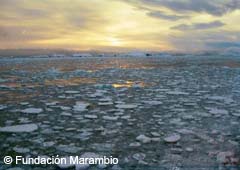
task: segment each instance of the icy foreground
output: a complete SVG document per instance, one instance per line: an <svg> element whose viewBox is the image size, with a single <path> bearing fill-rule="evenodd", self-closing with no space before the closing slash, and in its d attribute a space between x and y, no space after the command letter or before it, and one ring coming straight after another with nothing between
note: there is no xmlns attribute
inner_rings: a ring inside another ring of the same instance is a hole
<svg viewBox="0 0 240 170"><path fill-rule="evenodd" d="M15 133L28 132L32 132L38 129L38 126L35 124L22 124L24 125L19 125L11 126L3 127L1 128L0 126L0 132L10 132Z"/></svg>
<svg viewBox="0 0 240 170"><path fill-rule="evenodd" d="M240 118L240 58L198 56L194 57L179 56L177 57L164 57L82 58L60 58L8 59L0 60L1 75L0 82L0 152L1 158L7 155L40 156L58 155L63 157L74 156L98 155L113 156L119 158L119 165L115 166L98 165L94 166L86 165L79 166L67 165L50 165L46 167L39 167L23 165L18 165L17 169L21 170L40 169L88 169L92 170L99 169L119 170L138 169L179 169L183 170L192 168L209 170L214 169L225 169L230 166L233 170L239 168ZM0 159L0 170L14 168L3 164Z"/></svg>

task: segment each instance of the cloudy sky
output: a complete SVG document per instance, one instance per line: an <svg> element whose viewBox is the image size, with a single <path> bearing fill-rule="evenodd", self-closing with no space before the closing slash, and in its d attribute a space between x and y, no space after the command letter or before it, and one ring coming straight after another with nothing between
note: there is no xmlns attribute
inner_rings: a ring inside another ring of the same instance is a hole
<svg viewBox="0 0 240 170"><path fill-rule="evenodd" d="M167 50L186 51L217 50L232 47L240 48L240 0L0 0L0 49L38 48L58 48L82 50L135 50L139 49L144 50L169 51Z"/></svg>

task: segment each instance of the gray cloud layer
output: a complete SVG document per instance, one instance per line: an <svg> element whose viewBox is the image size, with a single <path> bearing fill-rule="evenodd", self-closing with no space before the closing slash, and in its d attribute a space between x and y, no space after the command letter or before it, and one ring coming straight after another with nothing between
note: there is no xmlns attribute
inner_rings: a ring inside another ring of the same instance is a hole
<svg viewBox="0 0 240 170"><path fill-rule="evenodd" d="M165 7L172 10L176 12L198 12L202 13L202 12L210 14L216 16L220 16L233 11L237 9L240 9L240 1L238 0L125 0L126 2L131 3L134 5L146 7L146 6L150 6L154 7L158 6L161 7Z"/></svg>
<svg viewBox="0 0 240 170"><path fill-rule="evenodd" d="M182 15L173 15L165 14L164 12L160 11L153 11L155 10L148 12L147 15L152 17L157 18L168 20L174 21L182 19L184 19L188 18L188 16Z"/></svg>
<svg viewBox="0 0 240 170"><path fill-rule="evenodd" d="M214 22L206 23L194 23L190 25L185 24L181 24L173 27L171 29L184 30L199 30L208 29L221 27L225 25L225 24L220 21L212 21Z"/></svg>
<svg viewBox="0 0 240 170"><path fill-rule="evenodd" d="M206 34L207 33L200 31L202 32L194 32L194 34L187 34L187 33L181 36L171 36L169 40L178 49L180 49L184 51L197 51L206 50L204 51L211 50L220 50L231 47L237 47L240 43L240 32L220 31L211 31Z"/></svg>

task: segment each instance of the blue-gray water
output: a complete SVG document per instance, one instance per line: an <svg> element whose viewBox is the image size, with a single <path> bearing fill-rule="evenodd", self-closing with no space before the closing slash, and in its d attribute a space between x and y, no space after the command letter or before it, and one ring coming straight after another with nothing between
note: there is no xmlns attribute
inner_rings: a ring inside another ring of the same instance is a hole
<svg viewBox="0 0 240 170"><path fill-rule="evenodd" d="M0 132L0 169L6 169L12 167L3 164L2 158L7 155L15 155L32 156L45 155L49 156L56 155L62 156L81 155L86 152L93 152L97 154L118 157L120 163L118 168L124 169L169 169L173 168L188 169L214 169L224 165L233 166L239 165L239 161L236 161L239 156L240 126L240 57L207 56L189 57L181 56L173 57L107 58L31 58L0 59ZM38 127L29 132L6 132L7 127L28 124ZM42 167L17 165L23 169L56 169L58 166L50 166ZM166 137L181 136L177 141L170 143L166 142ZM232 152L223 163L218 157L227 152ZM147 141L137 138L141 135L145 135ZM113 169L117 167L110 166L106 169ZM97 169L95 166L88 169Z"/></svg>

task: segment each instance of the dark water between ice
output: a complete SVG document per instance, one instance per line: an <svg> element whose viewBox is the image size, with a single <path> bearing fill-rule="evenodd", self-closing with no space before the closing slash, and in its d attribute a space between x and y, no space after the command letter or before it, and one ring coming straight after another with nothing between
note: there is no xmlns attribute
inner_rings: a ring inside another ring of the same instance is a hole
<svg viewBox="0 0 240 170"><path fill-rule="evenodd" d="M240 121L240 58L222 57L181 57L121 58L81 58L49 59L45 58L39 59L0 59L0 132L0 169L7 169L11 167L3 164L2 158L7 155L16 156L14 155L32 156L45 155L49 156L56 155L65 156L82 154L88 152L119 158L119 166L109 166L105 169L178 169L217 169L224 164L237 169L236 165L239 165ZM23 169L56 169L58 166L50 166L42 167L17 165ZM8 128L19 124L20 132L6 132ZM23 124L29 124L33 128L31 132L24 132ZM166 141L166 137L173 137L180 136L175 142L170 143ZM226 152L230 152L228 156L225 155L224 160L220 159ZM138 139L140 135L144 135L143 139ZM93 166L88 169L98 169Z"/></svg>

